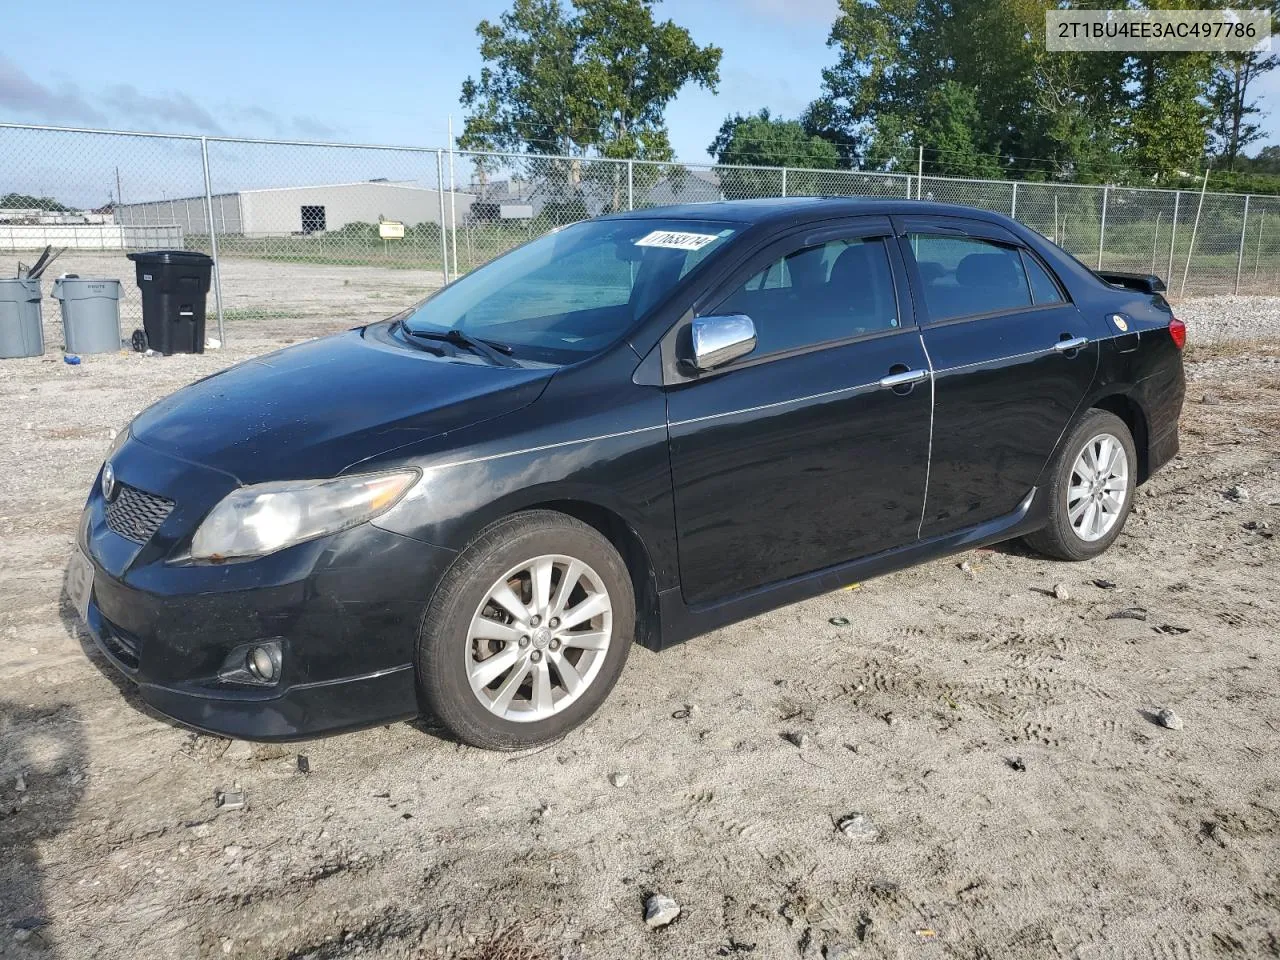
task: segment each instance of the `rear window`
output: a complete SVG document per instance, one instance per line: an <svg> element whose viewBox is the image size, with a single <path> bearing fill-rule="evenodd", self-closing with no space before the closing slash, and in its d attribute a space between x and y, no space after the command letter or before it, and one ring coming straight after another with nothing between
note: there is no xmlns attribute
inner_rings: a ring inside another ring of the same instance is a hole
<svg viewBox="0 0 1280 960"><path fill-rule="evenodd" d="M923 292L930 319L934 321L1021 309L1032 305L1031 291L1021 255L1016 248L979 238L913 234L909 237L923 286Z"/></svg>

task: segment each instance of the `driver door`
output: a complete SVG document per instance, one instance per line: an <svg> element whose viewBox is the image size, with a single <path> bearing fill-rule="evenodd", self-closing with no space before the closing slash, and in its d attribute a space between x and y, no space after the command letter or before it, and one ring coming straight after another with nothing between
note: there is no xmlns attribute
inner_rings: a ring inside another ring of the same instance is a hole
<svg viewBox="0 0 1280 960"><path fill-rule="evenodd" d="M903 263L887 218L862 218L790 237L753 256L708 301L700 315L749 315L759 340L751 353L709 372L667 362L666 392L679 558L684 599L690 606L708 603L917 540L922 511L929 453L931 397L928 362L912 314ZM663 356L676 358L689 334L687 321L668 334Z"/></svg>

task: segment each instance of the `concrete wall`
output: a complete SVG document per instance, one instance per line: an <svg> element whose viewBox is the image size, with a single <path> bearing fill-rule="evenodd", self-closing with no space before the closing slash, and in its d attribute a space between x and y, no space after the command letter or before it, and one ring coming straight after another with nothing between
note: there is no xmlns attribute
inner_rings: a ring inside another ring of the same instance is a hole
<svg viewBox="0 0 1280 960"><path fill-rule="evenodd" d="M436 190L399 184L370 182L364 183L244 191L239 196L245 235L290 234L302 232L302 206L324 206L326 232L338 231L349 222L376 223L380 218L405 222L410 228L418 223L440 223L440 195ZM454 197L458 223L463 222L476 198L472 195L459 192ZM446 223L450 218L450 197L447 191L444 196Z"/></svg>
<svg viewBox="0 0 1280 960"><path fill-rule="evenodd" d="M47 246L102 250L167 249L183 249L184 235L181 227L172 226L150 227L114 225L16 225L0 224L0 251L10 252L39 250Z"/></svg>

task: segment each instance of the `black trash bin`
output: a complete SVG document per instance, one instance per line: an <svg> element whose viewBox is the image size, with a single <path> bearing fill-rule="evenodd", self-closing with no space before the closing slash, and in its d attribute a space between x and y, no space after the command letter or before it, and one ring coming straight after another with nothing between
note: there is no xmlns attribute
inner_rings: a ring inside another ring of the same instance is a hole
<svg viewBox="0 0 1280 960"><path fill-rule="evenodd" d="M176 353L204 353L205 340L206 300L210 286L213 261L209 256L195 251L163 250L127 254L135 263L137 284L141 291L145 336L134 333L133 346L139 350L153 349L167 356Z"/></svg>

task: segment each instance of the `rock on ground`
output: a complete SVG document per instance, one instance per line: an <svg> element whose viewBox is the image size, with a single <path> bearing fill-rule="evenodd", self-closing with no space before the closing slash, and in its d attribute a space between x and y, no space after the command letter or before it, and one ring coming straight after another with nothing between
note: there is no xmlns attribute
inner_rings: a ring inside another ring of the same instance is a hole
<svg viewBox="0 0 1280 960"><path fill-rule="evenodd" d="M679 916L681 909L675 900L662 894L652 894L646 899L644 917L646 925L651 929L656 929L667 926Z"/></svg>

